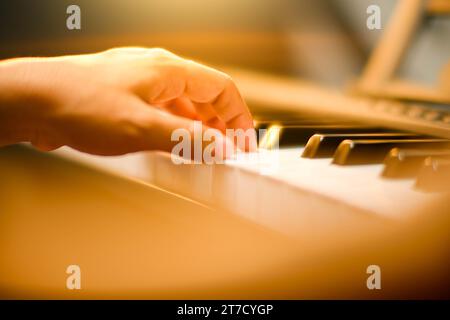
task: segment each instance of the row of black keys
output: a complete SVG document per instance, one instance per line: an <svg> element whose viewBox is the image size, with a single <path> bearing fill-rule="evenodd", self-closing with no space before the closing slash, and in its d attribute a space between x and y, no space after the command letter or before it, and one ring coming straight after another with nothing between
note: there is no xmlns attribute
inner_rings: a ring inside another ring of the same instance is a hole
<svg viewBox="0 0 450 320"><path fill-rule="evenodd" d="M332 163L339 165L351 165L385 163L382 175L389 178L408 178L417 177L417 186L422 189L431 190L450 190L450 140L436 138L410 133L388 131L378 128L364 126L344 124L337 125L329 123L285 123L273 126L273 122L262 122L257 124L257 128L270 130L275 129L279 130L279 138L278 142L280 147L305 145L302 157L309 158L332 158ZM260 147L266 147L260 143Z"/></svg>

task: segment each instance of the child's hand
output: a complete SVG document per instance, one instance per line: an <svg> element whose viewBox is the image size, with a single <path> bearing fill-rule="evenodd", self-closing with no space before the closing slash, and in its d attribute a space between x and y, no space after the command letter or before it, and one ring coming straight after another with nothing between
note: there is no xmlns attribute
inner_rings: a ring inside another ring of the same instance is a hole
<svg viewBox="0 0 450 320"><path fill-rule="evenodd" d="M119 48L95 54L49 58L24 58L9 60L0 63L0 144L29 141L41 150L52 150L64 145L92 154L113 155L137 151L154 149L170 151L175 143L171 141L171 132L179 127L192 131L193 120L202 120L204 125L223 131L227 128L253 129L252 116L231 78L223 73L189 60L185 60L163 49ZM248 150L248 146L239 148Z"/></svg>

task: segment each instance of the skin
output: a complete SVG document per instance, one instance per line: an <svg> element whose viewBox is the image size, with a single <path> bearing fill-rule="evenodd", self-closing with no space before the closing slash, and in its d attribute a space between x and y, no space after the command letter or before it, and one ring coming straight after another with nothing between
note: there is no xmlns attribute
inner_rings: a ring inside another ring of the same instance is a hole
<svg viewBox="0 0 450 320"><path fill-rule="evenodd" d="M202 120L204 130L209 127L223 132L227 129L253 129L252 117L234 82L228 75L192 61L181 58L163 49L129 48L117 48L94 54L48 58L19 58L0 62L0 146L26 141L30 142L40 150L49 151L65 145L83 152L100 155L116 155L145 150L159 150L170 151L177 142L172 142L170 138L174 129L183 128L192 132L193 120ZM254 141L250 138L240 149L251 151L254 147ZM220 143L229 144L230 140L224 139Z"/></svg>

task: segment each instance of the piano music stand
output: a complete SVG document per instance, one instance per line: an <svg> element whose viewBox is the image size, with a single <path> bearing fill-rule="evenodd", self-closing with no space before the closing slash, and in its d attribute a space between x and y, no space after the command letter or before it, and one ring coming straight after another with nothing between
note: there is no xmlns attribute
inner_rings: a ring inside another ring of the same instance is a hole
<svg viewBox="0 0 450 320"><path fill-rule="evenodd" d="M450 3L447 1L435 0L431 1L421 0L399 0L399 1L391 19L378 44L374 50L360 78L357 82L355 86L351 88L351 92L375 97L401 99L450 104L450 93L443 92L436 88L428 88L417 84L402 80L393 79L394 72L396 71L408 48L414 35L424 16L429 15L433 16L450 14Z"/></svg>

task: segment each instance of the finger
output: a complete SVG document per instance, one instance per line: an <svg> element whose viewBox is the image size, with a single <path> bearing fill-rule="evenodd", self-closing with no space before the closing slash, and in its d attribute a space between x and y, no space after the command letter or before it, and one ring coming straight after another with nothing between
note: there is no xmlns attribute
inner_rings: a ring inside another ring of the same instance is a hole
<svg viewBox="0 0 450 320"><path fill-rule="evenodd" d="M41 132L32 139L31 144L38 150L46 152L55 150L63 146L63 143L61 143L54 133L46 132Z"/></svg>
<svg viewBox="0 0 450 320"><path fill-rule="evenodd" d="M191 101L184 97L180 97L168 102L164 103L161 104L161 107L165 110L175 115L195 120L199 120L201 119L196 110L196 109Z"/></svg>
<svg viewBox="0 0 450 320"><path fill-rule="evenodd" d="M235 84L228 75L213 69L191 61L186 61L186 72L184 73L186 80L184 95L194 102L194 105L201 118L208 123L216 117L222 121L213 120L222 128L224 123L226 128L233 129L243 129L244 133L237 131L242 136L236 137L236 141L240 150L252 151L256 149L256 134L254 131L253 120L248 108L237 88Z"/></svg>
<svg viewBox="0 0 450 320"><path fill-rule="evenodd" d="M214 118L213 113L224 123L226 128L231 129L242 129L243 131L236 131L235 141L241 150L252 151L256 150L256 134L254 131L253 120L248 108L241 96L236 86L229 76L223 73L196 63L191 61L187 66L186 83L185 95L193 101L195 105L204 108L196 108L200 116L206 118L208 122Z"/></svg>
<svg viewBox="0 0 450 320"><path fill-rule="evenodd" d="M225 133L226 128L226 124L223 120L218 117L217 113L213 107L210 103L192 103L195 108L199 117L206 125L217 129L224 133Z"/></svg>
<svg viewBox="0 0 450 320"><path fill-rule="evenodd" d="M226 125L222 120L217 117L214 118L204 123L206 126L217 129L223 133L226 134Z"/></svg>
<svg viewBox="0 0 450 320"><path fill-rule="evenodd" d="M213 130L215 147L212 153L219 160L230 157L233 153L234 148L233 143L229 140L219 131L202 124L198 121L195 121L159 111L154 109L151 122L146 133L145 145L147 149L154 149L173 152L176 145L180 143L180 140L174 136L174 132L181 130L189 139L190 150L187 157L197 160L203 160L203 151L210 145L211 141L205 141L206 134L207 130ZM186 157L186 154L181 154L181 156Z"/></svg>
<svg viewBox="0 0 450 320"><path fill-rule="evenodd" d="M157 50L153 58L157 62L150 64L151 80L143 85L145 88L140 87L140 93L145 92L145 100L151 104L165 102L182 97L186 97L193 102L200 103L211 103L219 117L226 123L227 127L235 129L240 128L245 130L253 127L253 121L248 108L241 96L236 86L230 77L224 73L190 60L186 60L164 50Z"/></svg>
<svg viewBox="0 0 450 320"><path fill-rule="evenodd" d="M46 142L42 142L40 143L32 143L33 146L39 150L44 152L53 151L63 146L63 144L55 142L56 143Z"/></svg>
<svg viewBox="0 0 450 320"><path fill-rule="evenodd" d="M253 120L249 111L234 82L230 81L226 85L224 89L212 103L212 105L220 117L225 123L227 128L244 130L244 132L239 131L235 131L235 142L241 150L250 151L256 151L256 133L254 129ZM244 104L245 108L240 107Z"/></svg>
<svg viewBox="0 0 450 320"><path fill-rule="evenodd" d="M184 60L163 50L157 51L158 55L155 59L156 63L151 65L152 80L146 84L148 92L145 100L151 103L160 103L182 97L186 97L194 103L209 103L213 108L218 118L225 123L226 128L234 129L253 130L253 120L248 108L234 83L230 77L224 73L189 60ZM253 149L256 144L256 135L254 131L244 140L250 142L239 145L242 150L248 150ZM212 120L211 114L203 114L203 118L207 117ZM210 110L203 109L207 112Z"/></svg>

